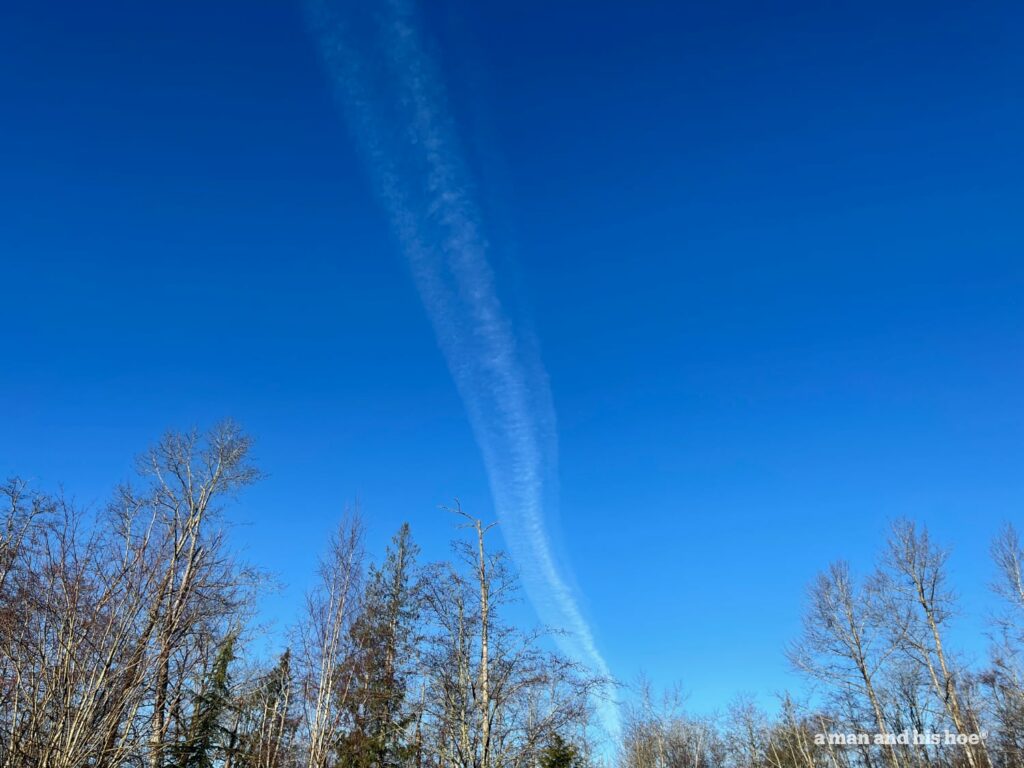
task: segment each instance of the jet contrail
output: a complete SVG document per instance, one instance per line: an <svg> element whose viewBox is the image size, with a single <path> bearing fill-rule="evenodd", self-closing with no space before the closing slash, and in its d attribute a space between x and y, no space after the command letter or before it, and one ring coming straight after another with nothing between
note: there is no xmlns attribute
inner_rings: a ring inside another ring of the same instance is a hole
<svg viewBox="0 0 1024 768"><path fill-rule="evenodd" d="M497 296L475 190L446 100L437 66L425 50L409 0L370 0L366 2L309 0L310 14L319 46L356 143L366 162L371 180L411 265L414 279L459 392L486 467L490 489L506 541L521 570L527 592L542 621L567 632L558 638L564 651L604 676L611 676L570 586L570 576L555 560L545 520L545 508L552 510L556 501L556 422L549 386L538 354L519 340ZM602 724L615 742L620 736L619 713L612 701L598 702Z"/></svg>

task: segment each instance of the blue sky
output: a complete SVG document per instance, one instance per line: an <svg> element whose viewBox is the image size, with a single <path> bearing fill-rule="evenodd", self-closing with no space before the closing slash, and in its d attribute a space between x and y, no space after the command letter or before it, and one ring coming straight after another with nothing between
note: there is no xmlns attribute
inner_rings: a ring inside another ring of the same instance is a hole
<svg viewBox="0 0 1024 768"><path fill-rule="evenodd" d="M498 293L521 338L536 340L557 415L561 542L602 654L615 674L627 680L643 669L659 684L681 681L698 709L721 706L738 690L766 693L794 683L781 652L797 631L804 585L835 556L868 566L889 518L905 514L927 522L953 549L954 579L963 597L962 648L980 653L984 643L967 637L988 609L988 540L1024 507L1024 320L1022 100L1021 10L1012 4L622 3L460 3L424 2L418 28L438 66L487 234ZM287 586L266 608L285 621L309 579L326 534L346 502L360 498L375 550L407 518L428 557L441 557L453 530L437 507L458 495L467 508L489 516L492 504L484 462L408 265L352 140L300 4L227 2L15 3L0 26L0 257L3 263L0 474L18 473L97 505L130 468L130 457L163 431L233 417L254 433L268 478L244 498L237 535L252 559L281 574Z"/></svg>

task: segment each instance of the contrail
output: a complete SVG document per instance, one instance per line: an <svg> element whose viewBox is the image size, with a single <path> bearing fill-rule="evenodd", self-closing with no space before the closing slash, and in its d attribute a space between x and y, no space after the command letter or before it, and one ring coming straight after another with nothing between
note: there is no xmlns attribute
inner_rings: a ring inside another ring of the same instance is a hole
<svg viewBox="0 0 1024 768"><path fill-rule="evenodd" d="M520 567L531 602L544 622L567 631L558 637L564 651L602 675L611 677L570 585L570 576L555 560L545 521L545 507L551 510L556 502L556 420L546 375L537 353L519 340L497 296L476 193L448 108L437 65L423 47L412 4L407 0L371 0L355 1L309 0L310 16L320 49L356 143L367 164L370 178L412 267L414 279L459 392L486 467L490 489L508 546ZM617 706L605 700L598 703L602 724L615 742L621 731Z"/></svg>

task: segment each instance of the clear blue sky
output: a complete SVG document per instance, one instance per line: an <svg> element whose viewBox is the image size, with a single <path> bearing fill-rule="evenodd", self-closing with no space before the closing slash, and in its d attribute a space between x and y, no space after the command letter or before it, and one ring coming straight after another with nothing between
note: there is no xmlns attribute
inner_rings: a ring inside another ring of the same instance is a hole
<svg viewBox="0 0 1024 768"><path fill-rule="evenodd" d="M737 690L769 692L793 683L781 651L797 631L804 585L835 556L866 568L889 518L905 514L927 522L954 550L954 578L964 598L963 627L976 626L986 609L987 547L999 524L1024 510L1024 153L1024 12L1016 3L477 3L430 0L425 18L485 207L502 298L538 339L558 412L563 539L601 648L615 673L628 681L641 669L662 685L680 680L699 708L720 706ZM253 560L281 574L288 589L267 605L286 622L341 507L359 497L375 550L407 518L428 557L441 557L452 527L436 507L459 495L468 508L487 516L490 502L482 461L409 273L350 142L298 3L176 2L8 2L0 29L0 250L4 289L0 309L0 474L18 473L97 505L129 469L131 456L163 431L234 417L254 434L267 479L243 499L238 536Z"/></svg>

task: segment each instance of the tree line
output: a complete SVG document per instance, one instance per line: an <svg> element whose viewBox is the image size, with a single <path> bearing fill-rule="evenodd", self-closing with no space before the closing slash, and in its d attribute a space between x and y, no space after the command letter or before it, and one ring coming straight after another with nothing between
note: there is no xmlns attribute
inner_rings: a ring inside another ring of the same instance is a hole
<svg viewBox="0 0 1024 768"><path fill-rule="evenodd" d="M991 651L983 664L970 663L952 647L949 626L961 607L949 580L949 551L933 540L926 528L906 520L895 521L873 571L856 575L845 561L833 562L811 582L807 592L801 633L786 650L790 663L811 683L801 698L784 691L771 712L758 707L750 697L738 697L723 715L701 718L687 713L677 693L656 698L646 686L640 686L637 702L629 708L620 761L628 768L1024 768L1024 577L1024 551L1014 527L1007 525L992 544L993 589L1002 599L1002 611L992 617L987 635Z"/></svg>
<svg viewBox="0 0 1024 768"><path fill-rule="evenodd" d="M343 515L317 565L316 579L276 658L256 650L261 630L255 606L268 577L237 557L227 534L225 507L261 476L251 458L251 439L228 422L206 433L168 434L140 458L135 479L115 489L109 504L94 512L11 479L3 486L0 525L0 768L583 768L614 763L623 768L1003 768L1024 766L1024 680L1020 661L1024 639L1024 550L1011 526L992 545L996 589L1006 609L990 622L991 655L981 664L968 664L951 645L948 628L959 607L948 581L948 554L923 528L905 520L894 524L874 572L861 576L839 561L820 573L808 589L802 634L786 649L791 662L811 682L800 697L784 692L769 710L742 696L720 715L689 713L680 694L657 696L643 683L629 692L554 651L547 631L521 629L506 621L507 606L517 598L517 579L504 554L491 546L491 526L455 505L450 514L459 531L449 560L424 564L407 524L398 529L379 563L369 557L358 512ZM621 742L611 745L594 722L594 702L612 696L628 698ZM951 733L949 744L922 737Z"/></svg>
<svg viewBox="0 0 1024 768"><path fill-rule="evenodd" d="M515 598L516 582L504 554L489 547L489 527L457 506L452 511L462 530L449 562L421 564L408 524L396 533L379 565L366 557L361 520L355 512L344 515L320 560L316 581L279 657L265 661L252 651L258 630L254 606L266 576L237 559L225 534L224 505L260 477L250 458L251 439L230 423L203 434L168 434L139 460L137 479L116 489L111 503L97 513L86 513L64 498L37 493L20 480L6 482L0 530L0 765L4 768L335 768L435 767L484 768L569 765L585 759L593 698L607 683L550 649L543 631L524 632L503 621L503 608Z"/></svg>

